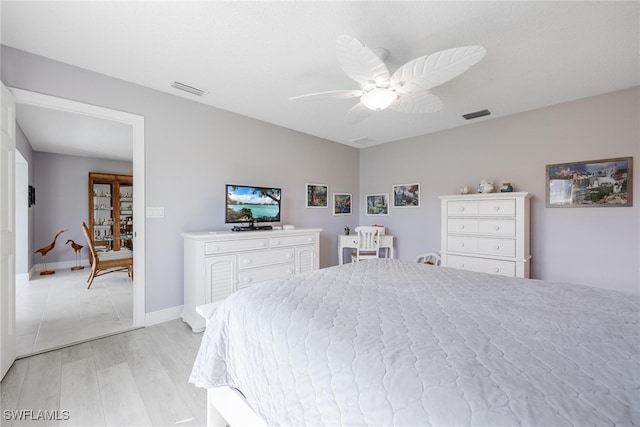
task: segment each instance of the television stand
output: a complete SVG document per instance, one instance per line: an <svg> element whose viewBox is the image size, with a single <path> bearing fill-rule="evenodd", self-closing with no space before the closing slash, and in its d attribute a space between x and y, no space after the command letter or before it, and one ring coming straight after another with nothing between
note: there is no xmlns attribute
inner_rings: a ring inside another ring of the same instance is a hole
<svg viewBox="0 0 640 427"><path fill-rule="evenodd" d="M247 226L236 226L232 227L232 231L236 232L241 231L252 231L267 230L271 230L274 228L273 227L269 225L259 226L249 225Z"/></svg>

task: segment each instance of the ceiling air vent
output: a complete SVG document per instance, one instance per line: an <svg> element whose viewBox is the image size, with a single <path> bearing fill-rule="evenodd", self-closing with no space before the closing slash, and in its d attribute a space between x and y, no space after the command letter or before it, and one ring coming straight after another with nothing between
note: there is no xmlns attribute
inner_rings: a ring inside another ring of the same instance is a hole
<svg viewBox="0 0 640 427"><path fill-rule="evenodd" d="M370 143L374 142L374 140L368 137L363 137L355 139L354 138L351 142L354 144L361 145L371 144Z"/></svg>
<svg viewBox="0 0 640 427"><path fill-rule="evenodd" d="M469 113L463 115L461 116L467 120L469 120L489 115L492 113L487 109L483 109L485 110L480 110L475 112Z"/></svg>
<svg viewBox="0 0 640 427"><path fill-rule="evenodd" d="M183 83L176 81L174 81L171 85L172 87L192 94L198 96L202 96L206 94L207 92L205 91L192 86L187 85Z"/></svg>

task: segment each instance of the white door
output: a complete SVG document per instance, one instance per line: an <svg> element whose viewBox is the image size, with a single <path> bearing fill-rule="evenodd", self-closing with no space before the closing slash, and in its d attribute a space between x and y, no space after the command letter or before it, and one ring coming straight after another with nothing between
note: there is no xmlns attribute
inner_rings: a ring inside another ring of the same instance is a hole
<svg viewBox="0 0 640 427"><path fill-rule="evenodd" d="M1 127L0 162L0 380L5 375L15 360L16 352L15 319L15 222L14 214L15 202L15 99L5 85L0 82L1 90Z"/></svg>

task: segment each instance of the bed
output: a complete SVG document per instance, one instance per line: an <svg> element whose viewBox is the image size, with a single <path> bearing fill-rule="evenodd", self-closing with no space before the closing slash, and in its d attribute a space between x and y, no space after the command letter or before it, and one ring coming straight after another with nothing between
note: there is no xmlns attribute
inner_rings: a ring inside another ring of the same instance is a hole
<svg viewBox="0 0 640 427"><path fill-rule="evenodd" d="M422 425L538 425L543 426L640 425L640 296L590 287L506 277L386 259L378 259L327 268L283 280L265 282L237 292L216 309L208 323L189 381L209 389L210 418L218 415L213 407L235 413L239 412L224 396L234 396L251 408L252 416L267 425Z"/></svg>

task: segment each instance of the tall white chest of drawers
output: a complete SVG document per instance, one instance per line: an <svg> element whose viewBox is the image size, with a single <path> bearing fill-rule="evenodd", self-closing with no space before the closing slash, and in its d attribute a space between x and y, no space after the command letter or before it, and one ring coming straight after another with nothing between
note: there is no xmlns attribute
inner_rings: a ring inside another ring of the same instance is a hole
<svg viewBox="0 0 640 427"><path fill-rule="evenodd" d="M283 231L277 230L263 231L183 233L184 245L184 293L183 320L191 326L194 333L205 329L205 319L196 312L196 306L212 303L220 303L227 297L236 291L262 281L287 277L296 274L319 269L319 234L322 229L296 229Z"/></svg>
<svg viewBox="0 0 640 427"><path fill-rule="evenodd" d="M441 204L441 253L443 266L480 272L528 278L530 274L530 194L525 192L513 192L509 193L498 193L446 196L440 196Z"/></svg>

